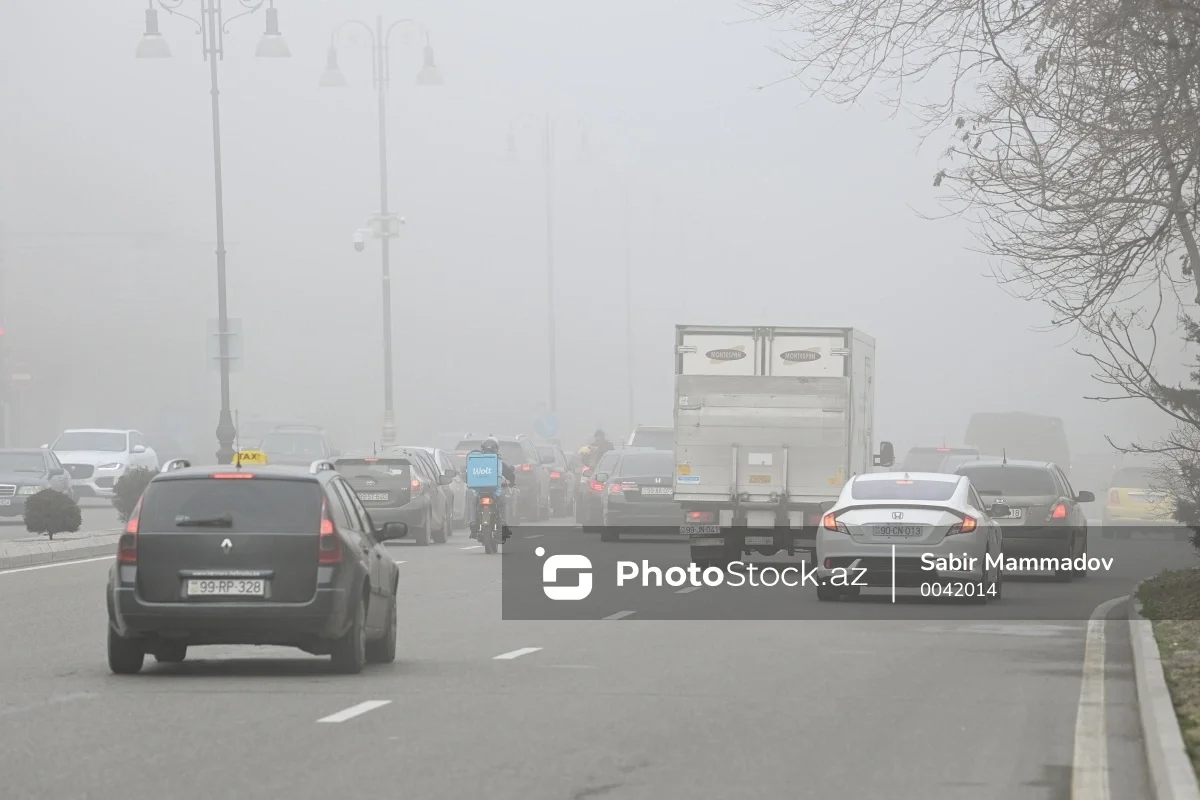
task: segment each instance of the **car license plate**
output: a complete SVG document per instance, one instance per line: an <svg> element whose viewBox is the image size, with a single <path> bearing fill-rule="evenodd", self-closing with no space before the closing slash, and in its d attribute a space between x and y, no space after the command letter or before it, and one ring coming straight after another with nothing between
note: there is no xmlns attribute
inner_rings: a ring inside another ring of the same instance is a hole
<svg viewBox="0 0 1200 800"><path fill-rule="evenodd" d="M749 483L754 484L771 484L771 475L757 474L753 474L749 476Z"/></svg>
<svg viewBox="0 0 1200 800"><path fill-rule="evenodd" d="M644 495L668 495L673 494L673 489L669 487L642 487L640 492Z"/></svg>
<svg viewBox="0 0 1200 800"><path fill-rule="evenodd" d="M201 596L265 596L266 581L262 579L194 579L187 581L187 593L188 597Z"/></svg>
<svg viewBox="0 0 1200 800"><path fill-rule="evenodd" d="M719 525L686 525L680 527L680 534L686 536L712 536L721 534Z"/></svg>
<svg viewBox="0 0 1200 800"><path fill-rule="evenodd" d="M88 481L85 479L72 479L71 482L72 485L85 485Z"/></svg>
<svg viewBox="0 0 1200 800"><path fill-rule="evenodd" d="M0 499L0 506L12 506L12 498L6 498L4 499Z"/></svg>
<svg viewBox="0 0 1200 800"><path fill-rule="evenodd" d="M1023 509L1017 508L1010 508L1010 512L1008 516L999 519L1021 519L1023 516Z"/></svg>
<svg viewBox="0 0 1200 800"><path fill-rule="evenodd" d="M357 495L361 501L387 501L389 496L387 492L358 492Z"/></svg>
<svg viewBox="0 0 1200 800"><path fill-rule="evenodd" d="M918 538L924 535L925 531L925 527L921 525L876 525L874 528L874 535L887 538Z"/></svg>

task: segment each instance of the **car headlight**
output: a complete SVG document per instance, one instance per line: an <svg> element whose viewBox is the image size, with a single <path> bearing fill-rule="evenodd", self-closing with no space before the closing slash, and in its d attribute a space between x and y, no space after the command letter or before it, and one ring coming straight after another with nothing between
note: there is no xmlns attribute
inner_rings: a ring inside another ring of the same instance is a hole
<svg viewBox="0 0 1200 800"><path fill-rule="evenodd" d="M33 495L38 493L46 487L38 486L21 486L18 491L18 495Z"/></svg>
<svg viewBox="0 0 1200 800"><path fill-rule="evenodd" d="M120 468L124 465L118 462L112 463L99 465L98 469L115 469Z"/></svg>

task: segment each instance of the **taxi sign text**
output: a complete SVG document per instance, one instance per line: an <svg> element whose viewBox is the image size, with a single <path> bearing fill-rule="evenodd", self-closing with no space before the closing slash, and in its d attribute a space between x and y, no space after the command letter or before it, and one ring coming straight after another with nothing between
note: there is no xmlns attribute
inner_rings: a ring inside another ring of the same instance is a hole
<svg viewBox="0 0 1200 800"><path fill-rule="evenodd" d="M240 463L243 464L268 464L268 459L264 452L256 450L241 451L235 455L234 464Z"/></svg>

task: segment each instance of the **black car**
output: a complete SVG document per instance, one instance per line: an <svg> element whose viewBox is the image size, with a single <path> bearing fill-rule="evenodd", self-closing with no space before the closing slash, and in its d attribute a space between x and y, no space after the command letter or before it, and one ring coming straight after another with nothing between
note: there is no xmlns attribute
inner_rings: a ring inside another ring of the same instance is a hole
<svg viewBox="0 0 1200 800"><path fill-rule="evenodd" d="M607 487L607 480L612 469L623 451L613 450L602 456L593 469L581 475L580 489L576 497L575 516L576 523L588 530L603 523L603 497Z"/></svg>
<svg viewBox="0 0 1200 800"><path fill-rule="evenodd" d="M74 497L70 479L66 470L57 458L53 451L40 449L1 449L0 454L0 517L13 517L23 515L26 501L29 497L49 488Z"/></svg>
<svg viewBox="0 0 1200 800"><path fill-rule="evenodd" d="M406 535L402 522L377 527L344 478L327 462L315 462L308 470L275 466L191 468L186 462L171 462L150 482L119 539L117 558L108 578L108 663L114 674L139 673L147 653L166 663L181 662L192 645L271 645L296 647L315 655L330 655L335 671L358 674L366 662L389 663L395 660L398 568L380 542Z"/></svg>
<svg viewBox="0 0 1200 800"><path fill-rule="evenodd" d="M433 542L440 544L446 541L451 532L453 520L453 506L442 491L442 485L450 480L433 472L436 466L428 454L407 448L390 448L379 454L349 454L334 460L335 467L349 483L360 501L378 523L401 522L406 524L417 545L426 546Z"/></svg>
<svg viewBox="0 0 1200 800"><path fill-rule="evenodd" d="M657 450L642 452L623 450L618 452L618 458L606 474L598 474L597 479L605 478L607 486L601 494L603 528L601 534L602 541L618 541L622 528L647 529L657 527L672 527L677 530L684 522L683 512L674 497L675 461L673 451Z"/></svg>
<svg viewBox="0 0 1200 800"><path fill-rule="evenodd" d="M1009 509L1008 513L996 518L1002 528L1004 557L1031 557L1074 558L1086 553L1088 529L1086 515L1082 505L1095 500L1091 492L1074 490L1062 469L1053 462L989 459L966 462L958 467L957 474L967 476L982 499L988 503L1003 502ZM1081 572L1060 571L1056 575L1061 581L1083 576Z"/></svg>
<svg viewBox="0 0 1200 800"><path fill-rule="evenodd" d="M519 436L495 436L500 446L499 459L515 469L517 490L515 502L516 508L512 521L544 521L551 517L550 471L544 466L536 448L527 437ZM454 449L459 452L470 452L479 450L485 437L470 436L460 441Z"/></svg>
<svg viewBox="0 0 1200 800"><path fill-rule="evenodd" d="M576 474L565 454L559 446L550 444L548 445L537 445L536 449L541 459L542 465L549 470L551 509L552 515L558 517L573 515L575 502Z"/></svg>

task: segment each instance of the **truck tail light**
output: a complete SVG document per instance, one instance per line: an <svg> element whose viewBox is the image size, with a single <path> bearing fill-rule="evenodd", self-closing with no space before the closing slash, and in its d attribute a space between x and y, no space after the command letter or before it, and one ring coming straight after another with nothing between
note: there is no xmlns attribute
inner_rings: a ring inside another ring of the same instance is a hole
<svg viewBox="0 0 1200 800"><path fill-rule="evenodd" d="M689 522L701 524L712 523L714 520L714 512L708 511L688 511L686 517Z"/></svg>

